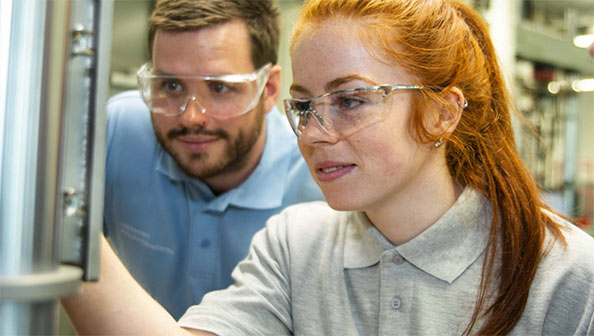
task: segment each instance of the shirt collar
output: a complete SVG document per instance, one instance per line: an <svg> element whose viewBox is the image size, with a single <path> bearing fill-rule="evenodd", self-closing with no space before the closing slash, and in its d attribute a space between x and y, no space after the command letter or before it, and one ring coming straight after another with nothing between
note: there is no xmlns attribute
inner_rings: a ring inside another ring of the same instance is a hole
<svg viewBox="0 0 594 336"><path fill-rule="evenodd" d="M369 221L364 212L351 212L347 217L347 224L344 254L344 268L361 268L370 266L376 264L379 260L382 253L386 250L394 247Z"/></svg>
<svg viewBox="0 0 594 336"><path fill-rule="evenodd" d="M239 186L220 195L215 196L205 183L184 173L169 153L159 146L159 157L156 164L156 170L167 176L172 180L184 182L196 188L202 197L210 201L206 208L213 211L222 212L230 205L244 208L259 209L269 209L281 206L286 185L291 156L289 154L295 147L296 138L290 131L275 106L266 116L266 143L258 165L246 181Z"/></svg>
<svg viewBox="0 0 594 336"><path fill-rule="evenodd" d="M374 228L363 213L357 213L348 229L345 250L344 268L366 267L378 263L382 254L387 250L394 249L411 264L429 274L446 282L451 283L469 267L483 252L486 246L491 223L490 202L478 192L471 188L466 188L452 207L434 224L416 237L402 245L395 247Z"/></svg>

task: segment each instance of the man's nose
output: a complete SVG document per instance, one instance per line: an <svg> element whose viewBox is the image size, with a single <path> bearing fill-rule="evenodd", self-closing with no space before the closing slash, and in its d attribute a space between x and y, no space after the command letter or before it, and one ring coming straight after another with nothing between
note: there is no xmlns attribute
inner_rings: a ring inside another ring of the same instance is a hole
<svg viewBox="0 0 594 336"><path fill-rule="evenodd" d="M207 125L209 118L207 114L206 115L207 110L206 109L195 96L190 96L182 107L180 107L181 113L179 117L185 125L189 126L193 126L198 125L203 127Z"/></svg>

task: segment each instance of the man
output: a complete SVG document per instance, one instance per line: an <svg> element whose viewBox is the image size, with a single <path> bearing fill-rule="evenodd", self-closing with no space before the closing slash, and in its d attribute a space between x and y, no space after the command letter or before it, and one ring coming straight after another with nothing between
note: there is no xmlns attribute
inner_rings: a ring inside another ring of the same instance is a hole
<svg viewBox="0 0 594 336"><path fill-rule="evenodd" d="M108 104L108 139L105 199L105 234L122 261L140 284L177 319L190 305L199 303L204 293L226 287L232 283L230 274L235 265L246 256L252 235L264 226L267 218L293 203L322 199L322 195L312 179L298 151L295 138L283 117L274 106L280 94L280 67L276 64L279 35L278 12L271 0L159 0L151 17L148 38L152 62L139 71L139 92L127 92L112 98Z"/></svg>

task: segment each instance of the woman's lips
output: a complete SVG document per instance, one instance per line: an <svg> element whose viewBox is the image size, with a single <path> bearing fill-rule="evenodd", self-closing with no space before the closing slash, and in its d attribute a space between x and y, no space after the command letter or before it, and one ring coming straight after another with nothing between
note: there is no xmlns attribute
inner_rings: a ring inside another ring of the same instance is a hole
<svg viewBox="0 0 594 336"><path fill-rule="evenodd" d="M325 162L317 165L316 173L317 179L321 182L327 182L335 180L345 175L350 173L352 170L356 168L356 164L338 163L329 162Z"/></svg>

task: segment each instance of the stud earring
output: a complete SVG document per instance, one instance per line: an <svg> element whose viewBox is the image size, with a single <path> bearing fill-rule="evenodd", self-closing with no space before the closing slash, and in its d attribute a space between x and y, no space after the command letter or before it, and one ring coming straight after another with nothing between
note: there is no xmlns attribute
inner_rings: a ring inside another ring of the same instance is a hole
<svg viewBox="0 0 594 336"><path fill-rule="evenodd" d="M464 98L464 101L462 105L462 109L466 109L468 106L468 100L467 102L466 98Z"/></svg>
<svg viewBox="0 0 594 336"><path fill-rule="evenodd" d="M443 139L441 138L435 143L434 147L435 145L435 148L439 148L443 143Z"/></svg>

